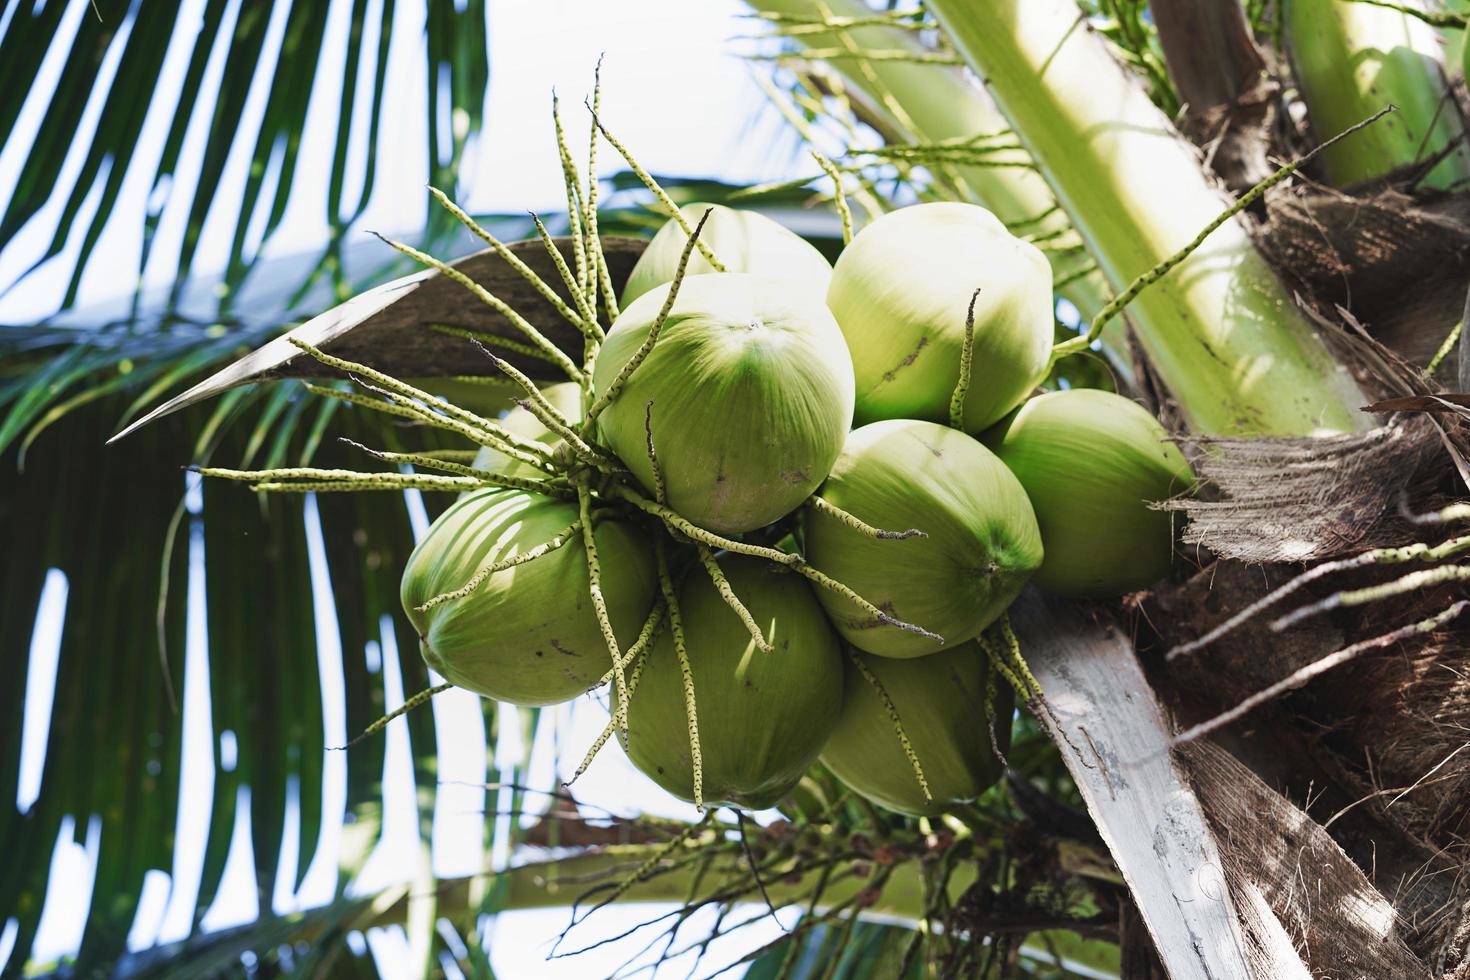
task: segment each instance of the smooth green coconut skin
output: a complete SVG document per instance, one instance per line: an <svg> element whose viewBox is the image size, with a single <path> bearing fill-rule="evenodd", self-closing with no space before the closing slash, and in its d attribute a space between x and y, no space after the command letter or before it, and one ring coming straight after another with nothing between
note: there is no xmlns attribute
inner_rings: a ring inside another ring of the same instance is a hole
<svg viewBox="0 0 1470 980"><path fill-rule="evenodd" d="M733 273L686 277L655 346L598 421L600 436L649 492L654 486L645 426L646 405L652 400L652 435L671 508L712 532L733 533L764 527L791 512L823 481L842 447L853 412L852 364L840 329L820 301L778 279ZM602 393L643 342L668 295L667 284L645 294L622 312L610 329L596 363L593 385Z"/></svg>
<svg viewBox="0 0 1470 980"><path fill-rule="evenodd" d="M527 409L517 406L505 414L499 424L514 435L544 444L550 447L561 441L560 437L549 430ZM472 464L475 468L522 478L539 478L547 475L523 462L512 459L489 447L481 447ZM575 382L563 382L540 388L549 403L571 422L580 422L582 415L581 388Z"/></svg>
<svg viewBox="0 0 1470 980"><path fill-rule="evenodd" d="M842 636L861 650L887 657L920 657L974 638L1004 611L1042 561L1042 540L1032 508L1020 483L994 454L967 434L928 421L886 420L853 430L819 495L872 526L897 531L915 528L928 536L897 540L872 539L818 511L806 511L805 554L810 563L892 616L942 636L946 644L878 622L847 599L822 589L817 595Z"/></svg>
<svg viewBox="0 0 1470 980"><path fill-rule="evenodd" d="M989 664L977 644L972 642L906 663L860 653L863 664L877 677L897 710L906 736L918 759L932 798L927 800L885 708L875 689L852 664L847 665L842 715L819 758L848 788L879 805L905 814L935 816L954 804L975 799L998 780L1002 768L991 745L984 709ZM996 720L989 719L1003 754L1009 747L1010 688L996 683Z"/></svg>
<svg viewBox="0 0 1470 980"><path fill-rule="evenodd" d="M713 210L700 235L700 242L707 246L728 272L760 274L787 279L820 301L825 297L833 269L827 260L814 246L777 222L761 213L702 203L685 204L679 211L692 230L707 210ZM620 297L624 308L642 295L673 280L688 236L678 222L671 217L653 237L631 272ZM691 256L686 274L704 274L718 271L697 249Z"/></svg>
<svg viewBox="0 0 1470 980"><path fill-rule="evenodd" d="M1099 390L1077 389L1044 394L1033 398L983 437L1021 482L1034 507L1046 554L1035 580L1039 587L1065 596L1099 598L1115 596L1147 587L1167 574L1172 563L1176 520L1172 513L1150 509L1150 504L1193 491L1195 478L1186 460L1156 419L1142 407L1121 396Z"/></svg>
<svg viewBox="0 0 1470 980"><path fill-rule="evenodd" d="M816 758L836 723L841 709L844 667L840 644L805 581L758 559L727 554L718 561L735 591L760 625L773 652L763 653L700 568L692 568L677 592L693 680L702 757L703 797L707 804L763 809L774 805L792 789ZM693 801L693 775L682 676L670 631L665 629L649 651L628 710L628 755L637 767L667 791L684 800Z"/></svg>
<svg viewBox="0 0 1470 980"><path fill-rule="evenodd" d="M975 308L972 366L963 418L966 431L976 434L1015 407L1045 376L1054 338L1051 268L1039 249L1013 235L986 209L965 203L925 203L890 212L863 229L842 252L835 266L827 301L853 351L856 382L856 423L901 418L948 422L952 394L958 381L968 305L976 287L981 289Z"/></svg>
<svg viewBox="0 0 1470 980"><path fill-rule="evenodd" d="M542 545L578 518L575 503L515 490L488 489L458 500L436 520L410 557L401 585L401 602L420 637L424 661L455 685L503 702L532 706L554 704L576 697L595 685L612 664L590 600L585 554L579 536L554 551L488 577L472 594L419 613L415 608L433 596L462 588L482 566ZM658 583L648 544L632 526L610 519L596 520L594 534L600 558L601 583L615 634L624 648L636 638L653 602Z"/></svg>

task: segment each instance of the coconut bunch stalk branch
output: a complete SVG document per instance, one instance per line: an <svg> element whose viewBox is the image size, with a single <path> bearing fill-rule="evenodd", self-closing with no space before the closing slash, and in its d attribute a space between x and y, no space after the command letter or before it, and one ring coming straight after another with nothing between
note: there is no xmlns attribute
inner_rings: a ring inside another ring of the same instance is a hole
<svg viewBox="0 0 1470 980"><path fill-rule="evenodd" d="M482 565L462 588L433 596L414 609L418 612L425 612L447 602L455 601L469 596L490 576L537 559L560 548L581 534L583 524L579 520L562 529L545 542L517 555Z"/></svg>
<svg viewBox="0 0 1470 980"><path fill-rule="evenodd" d="M387 245L460 284L487 305L498 312L522 332L531 343L539 349L573 381L582 382L582 373L565 353L560 350L513 308L457 269L407 244L372 233Z"/></svg>
<svg viewBox="0 0 1470 980"><path fill-rule="evenodd" d="M912 769L926 801L932 802L933 798L926 779L919 759L905 730L896 705L891 698L878 677L864 664L861 657L848 647L844 646L850 662L872 689L881 702L893 726L894 732Z"/></svg>
<svg viewBox="0 0 1470 980"><path fill-rule="evenodd" d="M697 707L691 665L688 657L686 636L676 590L668 566L666 551L663 540L656 541L655 553L660 589L668 615L673 646L681 674L689 740L694 804L699 811L704 811L702 751L699 736ZM623 714L623 723L626 727L626 701L618 705Z"/></svg>
<svg viewBox="0 0 1470 980"><path fill-rule="evenodd" d="M644 654L657 637L664 622L667 607L661 602L656 602L638 637L628 649L622 663L627 672L627 684L630 695L635 692L642 672ZM590 766L597 755L613 735L617 727L611 719L587 751L571 777L562 784L569 788ZM616 669L611 667L602 677L596 686L600 687L613 681Z"/></svg>
<svg viewBox="0 0 1470 980"><path fill-rule="evenodd" d="M653 193L660 203L670 214L687 236L693 236L693 230L677 205L652 176L636 160L631 153L603 124L593 107L589 104L588 108L592 115L595 126L622 157L639 180ZM728 268L720 262L706 244L699 242L697 246L705 260L718 272L727 272Z"/></svg>
<svg viewBox="0 0 1470 980"><path fill-rule="evenodd" d="M569 149L559 107L559 98L553 90L552 103L552 113L555 134L567 197L567 209L570 233L573 240L573 250L576 273L575 282L580 283L585 277L588 260L587 245L582 222L582 214L580 180Z"/></svg>
<svg viewBox="0 0 1470 980"><path fill-rule="evenodd" d="M1293 0L1286 8L1286 41L1312 128L1319 137L1336 132L1389 103L1400 108L1395 117L1351 145L1335 146L1323 155L1323 167L1331 184L1342 187L1375 180L1401 168L1428 167L1420 183L1435 189L1451 189L1470 179L1470 153L1465 146L1465 131L1443 64L1442 45L1436 31L1418 15L1380 5L1334 0Z"/></svg>
<svg viewBox="0 0 1470 980"><path fill-rule="evenodd" d="M1035 0L1022 4L961 0L934 0L929 6L969 65L979 74L1117 292L1186 247L1226 206L1201 171L1194 152L1066 0ZM1191 430L1203 434L1302 436L1359 430L1367 423L1356 410L1362 399L1350 378L1335 363L1237 220L1226 220L1167 275L1137 294L1130 305L1130 320L1150 362L1178 404ZM1282 389L1295 393L1291 399L1276 396Z"/></svg>
<svg viewBox="0 0 1470 980"><path fill-rule="evenodd" d="M514 489L534 489L541 493L542 481L522 480L512 477L503 477L499 474L436 455L421 453L407 453L377 450L342 436L339 441L382 461L436 470L458 476L469 477L491 485L508 486L500 480L509 479L521 484ZM469 452L470 459L476 454Z"/></svg>
<svg viewBox="0 0 1470 980"><path fill-rule="evenodd" d="M842 227L843 245L850 244L853 236L853 223L851 211L848 205L841 175L831 160L814 150L810 154L832 182L834 189L834 204L838 212Z"/></svg>
<svg viewBox="0 0 1470 980"><path fill-rule="evenodd" d="M958 431L965 432L964 413L972 369L974 334L975 306L982 290L977 287L972 294L967 308L958 377L951 399L949 414L950 426Z"/></svg>
<svg viewBox="0 0 1470 980"><path fill-rule="evenodd" d="M601 566L595 539L591 508L592 501L590 489L584 483L579 485L577 491L582 541L585 552L589 586L589 593L600 630L612 659L615 687L618 697L618 708L614 716L622 742L626 749L627 737L627 712L628 688L619 646L608 612L601 584Z"/></svg>
<svg viewBox="0 0 1470 980"><path fill-rule="evenodd" d="M599 344L605 337L605 332L597 322L596 313L589 305L561 251L556 245L544 223L537 213L533 211L528 213L532 219L544 248L567 289L576 302L581 320L583 332L592 334Z"/></svg>
<svg viewBox="0 0 1470 980"><path fill-rule="evenodd" d="M447 336L452 336L470 340L475 340L485 345L499 348L549 363L556 363L546 353L535 346L486 332L443 324L429 324L429 329Z"/></svg>
<svg viewBox="0 0 1470 980"><path fill-rule="evenodd" d="M1470 606L1470 600L1459 600L1436 614L1378 636L1351 644L1296 670L1281 680L1246 698L1228 710L1189 728L1175 736L1170 746L1176 747L1213 733L1244 717L1257 708L1370 651L1382 649L1407 640L1432 633L1459 616ZM1456 576L1463 580L1470 575Z"/></svg>
<svg viewBox="0 0 1470 980"><path fill-rule="evenodd" d="M588 192L585 218L591 253L595 267L587 285L588 306L595 312L600 288L610 321L616 320L620 311L609 268L601 247L597 211L599 184L597 170L598 128L594 125L590 128L588 158ZM594 83L592 101L592 112L595 119L601 108L601 78L602 56L599 57L594 73Z"/></svg>
<svg viewBox="0 0 1470 980"><path fill-rule="evenodd" d="M614 496L663 521L670 529L692 540L719 549L765 559L788 568L820 586L854 603L877 622L932 639L942 643L944 638L912 623L899 620L878 608L845 585L809 565L800 554L726 538L699 527L669 508L651 501L624 485L612 489Z"/></svg>
<svg viewBox="0 0 1470 980"><path fill-rule="evenodd" d="M192 467L201 476L251 483L254 489L266 489L308 492L303 488L341 490L397 490L407 488L462 491L475 489L484 484L476 478L395 473L367 473L349 470L294 467L265 470L238 470L215 467Z"/></svg>
<svg viewBox="0 0 1470 980"><path fill-rule="evenodd" d="M371 723L357 736L342 746L328 747L328 751L345 751L355 747L387 727L390 722L403 715L428 702L436 695L452 688L454 684L445 682L423 690L408 698L398 707Z"/></svg>
<svg viewBox="0 0 1470 980"><path fill-rule="evenodd" d="M852 529L868 537L876 539L900 540L928 537L927 533L917 528L912 528L900 531L879 529L868 524L847 511L815 494L806 502L813 510L835 519Z"/></svg>
<svg viewBox="0 0 1470 980"><path fill-rule="evenodd" d="M519 274L566 320L582 330L586 330L596 319L584 309L579 313L572 310L544 280L501 241L485 229L439 189L431 186L428 190L438 203L454 218L493 249L500 258ZM573 297L580 302L581 294L573 290ZM553 247L552 252L559 259L560 252Z"/></svg>

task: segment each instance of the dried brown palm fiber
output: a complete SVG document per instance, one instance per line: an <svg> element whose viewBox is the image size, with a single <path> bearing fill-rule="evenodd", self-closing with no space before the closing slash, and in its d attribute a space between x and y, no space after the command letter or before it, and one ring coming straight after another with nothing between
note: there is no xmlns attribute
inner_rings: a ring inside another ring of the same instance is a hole
<svg viewBox="0 0 1470 980"><path fill-rule="evenodd" d="M1276 268L1328 308L1335 304L1350 307L1378 339L1419 367L1426 364L1459 317L1470 275L1470 199L1458 195L1416 199L1398 190L1383 187L1352 194L1317 185L1283 187L1266 196L1268 218L1255 229L1257 242Z"/></svg>
<svg viewBox="0 0 1470 980"><path fill-rule="evenodd" d="M1195 463L1199 477L1213 486L1213 499L1198 498L1169 501L1164 508L1182 513L1189 519L1182 534L1185 545L1205 548L1217 556L1249 562L1299 562L1333 557L1352 550L1414 539L1413 527L1398 513L1406 490L1429 472L1444 450L1430 421L1409 416L1365 433L1317 439L1261 440L1237 439L1201 439Z"/></svg>

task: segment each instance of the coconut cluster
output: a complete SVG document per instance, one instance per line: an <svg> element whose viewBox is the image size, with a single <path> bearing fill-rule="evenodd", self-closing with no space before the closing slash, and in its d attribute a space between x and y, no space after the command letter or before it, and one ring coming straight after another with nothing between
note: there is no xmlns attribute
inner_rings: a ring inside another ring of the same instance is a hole
<svg viewBox="0 0 1470 980"><path fill-rule="evenodd" d="M588 363L591 383L552 385L497 423L510 437L480 451L472 467L504 484L462 494L417 545L402 581L402 602L421 638L424 659L452 683L516 705L554 705L610 681L615 729L635 766L684 800L757 808L775 805L819 758L855 792L896 811L928 814L976 796L997 779L1009 708L997 708L997 658L988 636L1027 581L1068 596L1111 597L1149 585L1168 571L1175 541L1169 516L1151 505L1192 488L1191 470L1158 423L1130 400L1099 391L1036 392L1050 366L1054 330L1051 273L1044 255L979 206L947 203L910 206L877 219L855 236L832 265L810 244L762 214L691 204L656 234L624 287L621 310Z"/></svg>

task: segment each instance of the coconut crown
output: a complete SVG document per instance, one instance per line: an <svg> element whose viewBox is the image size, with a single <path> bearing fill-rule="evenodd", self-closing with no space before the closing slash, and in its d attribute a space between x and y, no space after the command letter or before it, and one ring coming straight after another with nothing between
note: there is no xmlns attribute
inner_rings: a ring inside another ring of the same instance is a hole
<svg viewBox="0 0 1470 980"><path fill-rule="evenodd" d="M788 793L814 761L836 723L841 705L843 661L839 643L806 582L759 559L725 554L718 564L758 624L771 651L760 650L743 624L699 568L691 571L677 592L693 682L701 753L703 799L708 803L758 809L770 807ZM692 757L682 675L671 631L666 628L648 651L628 704L628 754L635 765L663 788L683 800L694 800Z"/></svg>
<svg viewBox="0 0 1470 980"><path fill-rule="evenodd" d="M411 554L401 584L400 599L420 638L424 661L455 685L504 702L532 706L554 704L574 698L597 684L612 663L592 606L585 557L575 533L569 544L488 576L469 594L420 609L434 597L464 588L480 569L551 541L579 518L575 503L517 490L487 489L462 497L436 520ZM653 604L657 580L647 540L629 524L594 515L594 536L603 568L602 587L614 633L624 648L636 637Z"/></svg>
<svg viewBox="0 0 1470 980"><path fill-rule="evenodd" d="M968 308L974 296L973 357L963 419L965 431L976 434L1016 406L1046 376L1054 330L1051 268L1041 250L1011 234L993 214L981 207L960 203L926 203L891 211L861 230L837 259L827 297L828 304L846 336L854 357L857 424L898 417L947 422L951 395L958 381Z"/></svg>
<svg viewBox="0 0 1470 980"><path fill-rule="evenodd" d="M824 512L808 511L805 517L805 553L811 564L891 615L940 635L949 646L974 638L1004 611L1042 561L1042 540L1031 506L1020 483L994 454L966 434L931 422L887 419L852 431L819 496L872 526L889 530L918 529L924 536L898 540L874 540ZM946 648L937 640L877 622L846 598L822 590L818 597L844 639L864 651L888 657L920 657Z"/></svg>
<svg viewBox="0 0 1470 980"><path fill-rule="evenodd" d="M809 292L820 301L825 296L833 270L829 262L812 244L762 213L703 203L691 203L678 209L690 229L697 225L707 210L711 212L699 239L728 271L759 274L788 279L796 288ZM631 272L622 292L621 303L625 308L636 299L675 278L682 251L689 237L678 221L671 217L653 237ZM692 254L685 274L703 274L720 271L707 260L699 249Z"/></svg>
<svg viewBox="0 0 1470 980"><path fill-rule="evenodd" d="M911 815L936 815L956 803L974 799L996 782L1002 771L996 750L1003 754L1009 747L1010 713L1009 687L991 680L989 663L977 644L970 641L940 653L905 662L860 653L856 655L881 686L896 710L904 733L921 767L931 798L926 797L889 714L875 687L853 663L847 666L842 713L820 759L845 784L864 797L887 808ZM984 713L987 689L994 691L995 715L987 718Z"/></svg>
<svg viewBox="0 0 1470 980"><path fill-rule="evenodd" d="M649 492L655 484L646 428L650 401L652 437L671 507L696 524L719 533L743 532L766 526L791 512L822 482L841 449L851 419L853 400L852 364L841 332L821 301L778 278L732 273L685 277L653 349L628 378L619 395L598 418L599 436ZM671 287L657 287L626 308L610 328L595 367L594 386L603 393L648 337Z"/></svg>
<svg viewBox="0 0 1470 980"><path fill-rule="evenodd" d="M985 435L985 439L1021 482L1034 507L1046 553L1035 580L1040 587L1066 596L1104 598L1149 586L1169 572L1175 537L1175 516L1150 505L1193 491L1196 481L1187 461L1152 414L1126 398L1099 390L1075 389L1038 395Z"/></svg>

